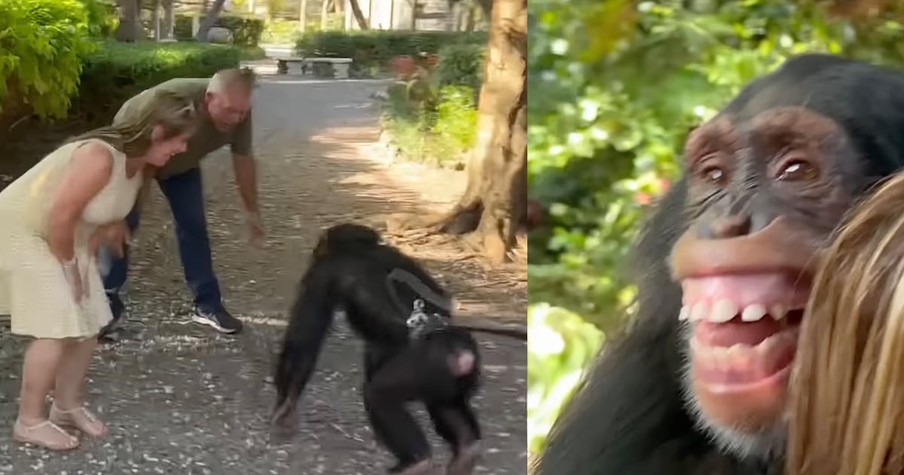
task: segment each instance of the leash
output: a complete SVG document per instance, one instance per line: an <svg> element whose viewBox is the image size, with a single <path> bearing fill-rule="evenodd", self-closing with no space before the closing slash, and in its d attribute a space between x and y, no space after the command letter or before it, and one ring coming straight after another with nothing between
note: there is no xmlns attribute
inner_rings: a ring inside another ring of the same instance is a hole
<svg viewBox="0 0 904 475"><path fill-rule="evenodd" d="M395 268L387 275L386 284L389 294L396 305L401 311L409 313L406 324L410 330L410 335L414 340L441 328L450 327L505 336L527 341L527 332L518 328L494 327L486 327L477 325L461 324L451 324L451 299L438 294L411 273L399 268ZM415 299L410 310L408 308L399 296L394 283L402 283L408 285L420 298ZM431 315L425 312L425 300L437 307L446 313L446 316L435 313Z"/></svg>

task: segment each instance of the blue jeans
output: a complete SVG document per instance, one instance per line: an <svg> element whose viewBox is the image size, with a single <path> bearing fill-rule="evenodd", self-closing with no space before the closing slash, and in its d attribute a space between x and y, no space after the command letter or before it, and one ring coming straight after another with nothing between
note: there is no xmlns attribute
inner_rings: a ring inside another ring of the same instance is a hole
<svg viewBox="0 0 904 475"><path fill-rule="evenodd" d="M202 310L208 312L216 312L223 309L219 285L213 270L210 244L207 229L200 169L196 168L187 172L157 181L161 190L167 199L174 219L177 242L186 281L194 296L194 303ZM119 292L127 279L129 250L125 248L125 257L117 258L109 249L102 247L99 251L98 262L107 295L113 300L119 298ZM133 209L125 219L133 235L139 224L139 214L137 209Z"/></svg>

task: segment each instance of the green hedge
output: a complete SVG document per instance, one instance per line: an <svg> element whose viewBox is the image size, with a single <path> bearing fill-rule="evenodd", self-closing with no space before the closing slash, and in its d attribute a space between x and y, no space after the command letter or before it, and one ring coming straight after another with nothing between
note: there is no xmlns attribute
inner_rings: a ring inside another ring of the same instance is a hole
<svg viewBox="0 0 904 475"><path fill-rule="evenodd" d="M218 70L238 66L243 50L235 46L195 43L126 43L106 42L86 59L81 78L75 112L88 116L87 120L102 119L108 114L112 116L126 99L147 88L169 79L177 77L208 77Z"/></svg>
<svg viewBox="0 0 904 475"><path fill-rule="evenodd" d="M296 43L296 51L300 54L334 57L347 57L353 59L352 69L357 73L371 74L387 70L390 59L402 55L415 55L421 52L438 54L440 49L449 45L475 45L486 46L488 38L486 32L453 32L423 31L419 32L401 31L369 30L371 31L339 32L334 31L318 32L301 37Z"/></svg>
<svg viewBox="0 0 904 475"><path fill-rule="evenodd" d="M233 35L232 44L239 46L251 47L255 47L260 43L261 37L265 27L265 22L261 19L230 15L225 15L219 17L213 26L226 28L232 31ZM192 16L188 15L176 15L174 23L174 36L177 40L184 41L188 41L193 39L192 32Z"/></svg>
<svg viewBox="0 0 904 475"><path fill-rule="evenodd" d="M13 1L0 1L0 112L4 112L5 119L12 119L16 116L31 111L42 117L63 117L70 105L70 98L76 91L83 58L91 49L93 45L88 39L92 31L88 9L83 2L76 0L17 0Z"/></svg>
<svg viewBox="0 0 904 475"><path fill-rule="evenodd" d="M259 44L265 25L263 20L255 18L249 18L237 16L222 16L218 18L215 26L226 28L232 31L233 35L232 44L239 46L254 47Z"/></svg>
<svg viewBox="0 0 904 475"><path fill-rule="evenodd" d="M179 14L181 15L175 15L173 33L174 36L177 40L182 41L190 40L193 38L192 33L192 16Z"/></svg>
<svg viewBox="0 0 904 475"><path fill-rule="evenodd" d="M439 59L436 72L440 85L463 85L478 91L482 83L486 48L486 44L453 44L441 48L438 53Z"/></svg>

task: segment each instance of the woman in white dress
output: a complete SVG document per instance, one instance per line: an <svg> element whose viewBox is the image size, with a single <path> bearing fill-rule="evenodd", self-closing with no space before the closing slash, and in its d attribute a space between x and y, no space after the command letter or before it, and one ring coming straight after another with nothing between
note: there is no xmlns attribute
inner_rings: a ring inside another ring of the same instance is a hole
<svg viewBox="0 0 904 475"><path fill-rule="evenodd" d="M129 235L123 219L134 205L144 182L175 154L183 151L196 125L196 109L190 98L171 94L160 94L146 114L127 123L97 129L74 138L48 155L0 193L0 314L10 313L12 333L32 337L24 357L19 413L12 432L15 440L57 450L75 449L80 441L62 428L72 428L93 437L104 436L107 427L84 406L83 389L99 330L112 318L97 267L95 250L100 243L120 248ZM53 401L48 415L44 400L52 390Z"/></svg>

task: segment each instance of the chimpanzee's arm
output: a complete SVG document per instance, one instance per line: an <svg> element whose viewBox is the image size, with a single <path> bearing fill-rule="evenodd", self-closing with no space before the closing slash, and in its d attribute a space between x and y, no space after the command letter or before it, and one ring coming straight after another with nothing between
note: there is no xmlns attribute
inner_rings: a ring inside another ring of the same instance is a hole
<svg viewBox="0 0 904 475"><path fill-rule="evenodd" d="M374 266L372 261L364 260L358 255L351 255L331 261L331 271L336 277L335 292L341 306L345 308L349 322L371 342L395 346L408 344L409 330L406 324L408 313L395 302L390 295L386 275L381 266Z"/></svg>
<svg viewBox="0 0 904 475"><path fill-rule="evenodd" d="M293 406L301 394L312 373L328 330L333 320L334 304L330 292L333 276L330 268L320 263L315 263L309 270L303 280L291 312L289 325L285 337L274 379L277 389L277 407L287 402Z"/></svg>

